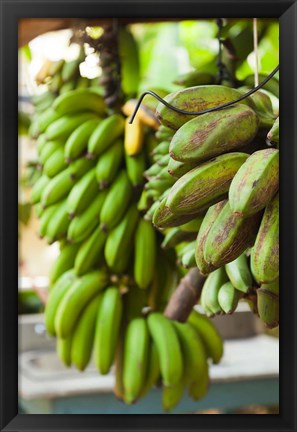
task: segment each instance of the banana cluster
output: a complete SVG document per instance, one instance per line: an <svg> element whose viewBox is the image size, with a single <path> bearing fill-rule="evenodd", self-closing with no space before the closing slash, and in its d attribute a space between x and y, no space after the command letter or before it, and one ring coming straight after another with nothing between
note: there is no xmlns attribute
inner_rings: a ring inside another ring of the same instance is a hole
<svg viewBox="0 0 297 432"><path fill-rule="evenodd" d="M208 363L209 358L213 363L218 363L223 355L223 346L221 338L216 329L209 319L193 310L186 323L171 321L159 312L153 312L145 317L136 317L127 324L123 341L116 354L116 384L115 393L117 397L129 404L137 401L144 397L154 385L162 385L162 403L164 411L169 411L175 407L181 399L186 389L194 400L200 400L207 392L209 384Z"/></svg>
<svg viewBox="0 0 297 432"><path fill-rule="evenodd" d="M201 299L208 314L233 312L242 294L256 290L259 315L270 328L278 324L279 227L279 150L270 146L278 143L278 122L273 114L272 105L267 94L258 92L254 96L223 110L211 112L198 116L187 116L170 110L161 104L156 109L161 125L156 135L160 142L154 151L154 163L144 174L149 180L146 187L154 202L145 215L164 235L163 248L175 247L180 264L186 268L197 266L203 275L209 275L204 292L211 292L209 304ZM178 108L189 111L200 111L235 99L242 93L238 90L223 86L208 85L184 89L165 97L166 101ZM239 265L242 278L251 273L248 286L243 290L227 279L225 268ZM251 248L249 262L242 268L245 252ZM264 313L265 305L272 304L271 313ZM268 131L269 148L264 141ZM222 305L218 299L218 291L222 288L220 297ZM269 285L268 294L263 287Z"/></svg>

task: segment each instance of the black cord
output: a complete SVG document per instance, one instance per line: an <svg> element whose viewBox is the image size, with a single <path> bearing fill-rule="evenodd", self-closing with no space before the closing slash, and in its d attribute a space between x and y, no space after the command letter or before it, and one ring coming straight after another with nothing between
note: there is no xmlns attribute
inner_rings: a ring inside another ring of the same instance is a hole
<svg viewBox="0 0 297 432"><path fill-rule="evenodd" d="M148 94L156 98L159 102L163 103L166 107L178 113L186 115L199 115L219 110L223 109L243 100L249 96L256 92L261 88L277 73L279 69L279 64L260 84L243 95L234 100L231 101L224 104L201 111L187 111L177 108L170 104L165 100L155 93L155 92L148 90L142 93L136 105L129 121L131 125L141 104L144 97Z"/></svg>

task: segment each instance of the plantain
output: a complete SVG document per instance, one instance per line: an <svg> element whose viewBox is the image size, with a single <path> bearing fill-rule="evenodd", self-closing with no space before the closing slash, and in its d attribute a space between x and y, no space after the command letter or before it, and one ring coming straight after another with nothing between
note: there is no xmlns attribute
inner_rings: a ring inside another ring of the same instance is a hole
<svg viewBox="0 0 297 432"><path fill-rule="evenodd" d="M271 282L266 284L262 284L260 288L257 291L257 305L258 313L260 318L268 328L273 328L279 326L279 282L278 278Z"/></svg>
<svg viewBox="0 0 297 432"><path fill-rule="evenodd" d="M263 209L276 193L279 185L279 150L271 148L269 149L261 150L253 153L239 169L231 183L229 191L229 200L232 211L243 217L248 217Z"/></svg>
<svg viewBox="0 0 297 432"><path fill-rule="evenodd" d="M194 214L203 211L211 205L225 198L232 180L234 176L240 167L247 159L248 155L244 153L228 153L212 159L193 169L176 181L169 193L166 204L173 213L179 215L185 215Z"/></svg>
<svg viewBox="0 0 297 432"><path fill-rule="evenodd" d="M197 164L219 155L232 151L250 143L256 135L258 128L258 122L256 114L250 107L238 103L237 105L221 110L204 114L193 119L184 124L175 134L171 141L169 150L171 158L181 162L188 163L196 162Z"/></svg>

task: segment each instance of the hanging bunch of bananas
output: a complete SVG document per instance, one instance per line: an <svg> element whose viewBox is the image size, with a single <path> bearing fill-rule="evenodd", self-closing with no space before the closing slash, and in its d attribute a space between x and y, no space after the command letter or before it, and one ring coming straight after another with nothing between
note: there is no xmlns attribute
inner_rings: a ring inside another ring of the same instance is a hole
<svg viewBox="0 0 297 432"><path fill-rule="evenodd" d="M222 110L211 112L198 116L184 115L171 110L160 103L156 109L161 125L156 135L160 142L153 152L154 164L144 173L149 180L146 186L147 192L155 201L144 216L165 234L162 246L166 248L175 247L180 264L187 268L197 266L202 274L208 275L202 294L201 302L210 316L216 313L230 313L234 311L240 298L247 298L255 290L257 297L257 311L261 319L270 327L278 326L279 227L279 150L271 146L278 143L278 122L275 118L269 97L264 92L258 92L253 96ZM237 99L243 91L223 86L207 85L184 89L167 96L165 100L177 108L189 111L201 111ZM264 140L268 131L269 148ZM247 261L246 250L251 257Z"/></svg>
<svg viewBox="0 0 297 432"><path fill-rule="evenodd" d="M206 394L209 382L207 358L216 363L221 359L223 348L221 338L208 318L193 312L187 324L173 323L162 314L182 275L177 265L175 251L160 248L164 237L142 216L154 200L146 194L144 173L151 164L156 143L154 132L159 125L149 106L143 110L141 118L130 125L122 114L109 114L104 99L97 87L72 89L57 96L50 107L36 113L36 144L41 176L32 189L32 201L40 218L39 235L50 243L59 242L60 252L50 271L50 290L45 312L45 323L48 334L57 338L57 353L63 363L83 371L93 358L99 372L106 375L115 364L116 381L115 394L128 404L139 400L156 384L163 384L163 407L168 411L177 404L187 387L193 399L198 400ZM124 113L134 105L129 101L123 107ZM167 364L168 355L173 359Z"/></svg>

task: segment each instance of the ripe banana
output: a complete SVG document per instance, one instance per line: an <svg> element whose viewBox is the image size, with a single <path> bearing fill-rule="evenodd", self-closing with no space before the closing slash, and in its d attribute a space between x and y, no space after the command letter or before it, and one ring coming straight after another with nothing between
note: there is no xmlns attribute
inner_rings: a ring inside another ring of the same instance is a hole
<svg viewBox="0 0 297 432"><path fill-rule="evenodd" d="M98 184L100 189L103 189L109 186L112 181L113 181L117 174L122 161L124 152L123 148L123 144L121 140L116 140L108 149L101 154L96 166L96 176Z"/></svg>
<svg viewBox="0 0 297 432"><path fill-rule="evenodd" d="M129 404L133 403L138 397L144 385L147 374L148 364L149 334L146 320L143 318L136 318L130 322L127 327L124 346L124 357L123 374L124 394L125 402Z"/></svg>
<svg viewBox="0 0 297 432"><path fill-rule="evenodd" d="M258 230L261 215L258 213L246 219L244 219L233 213L228 202L227 202L219 214L209 231L204 244L204 258L206 262L218 267L222 266L232 261L242 254L245 250L253 244Z"/></svg>
<svg viewBox="0 0 297 432"><path fill-rule="evenodd" d="M271 282L277 278L279 274L279 195L277 194L271 202L267 206L264 213L257 236L251 255L251 267L252 273L256 280L261 283L267 283Z"/></svg>
<svg viewBox="0 0 297 432"><path fill-rule="evenodd" d="M140 218L135 234L135 241L134 252L135 256L134 261L134 277L137 284L141 289L146 289L150 284L153 278L155 270L157 240L155 231L151 223Z"/></svg>
<svg viewBox="0 0 297 432"><path fill-rule="evenodd" d="M57 113L61 115L70 114L81 111L91 111L103 116L105 110L105 106L103 98L96 92L92 89L76 89L59 96L54 102L53 106Z"/></svg>
<svg viewBox="0 0 297 432"><path fill-rule="evenodd" d="M100 213L104 202L106 198L106 191L101 191L98 195L82 214L72 219L69 226L67 234L67 238L70 243L76 243L80 242L84 240L92 233L95 228L99 226L100 217Z"/></svg>
<svg viewBox="0 0 297 432"><path fill-rule="evenodd" d="M66 293L72 286L76 279L75 271L72 268L61 275L55 283L49 293L48 299L46 304L44 317L45 319L45 326L48 334L53 336L56 334L55 327L55 320L56 314L58 307Z"/></svg>
<svg viewBox="0 0 297 432"><path fill-rule="evenodd" d="M74 185L69 194L67 198L67 211L71 218L80 214L87 208L99 193L98 188L97 181L95 173L95 168L92 168Z"/></svg>
<svg viewBox="0 0 297 432"><path fill-rule="evenodd" d="M118 225L124 214L130 202L132 195L132 188L129 179L125 170L122 170L118 175L108 192L101 211L100 217L101 225L102 229L106 231L111 229Z"/></svg>
<svg viewBox="0 0 297 432"><path fill-rule="evenodd" d="M218 301L221 308L226 314L231 314L234 312L238 305L238 303L242 295L241 292L234 288L231 282L227 282L223 284L219 290L218 295Z"/></svg>
<svg viewBox="0 0 297 432"><path fill-rule="evenodd" d="M183 361L180 344L172 322L160 313L154 312L149 315L147 320L150 333L153 340L156 345L158 353L162 378L165 386L174 386L182 379L183 373Z"/></svg>
<svg viewBox="0 0 297 432"><path fill-rule="evenodd" d="M90 361L93 347L96 321L99 309L102 302L102 298L103 294L99 293L95 298L90 301L83 311L75 328L72 336L71 351L71 362L78 370L82 371L86 368Z"/></svg>
<svg viewBox="0 0 297 432"><path fill-rule="evenodd" d="M232 211L244 217L250 216L263 209L276 193L279 185L279 150L270 148L254 152L238 170L231 183L229 191L229 200Z"/></svg>
<svg viewBox="0 0 297 432"><path fill-rule="evenodd" d="M97 318L94 343L94 357L96 366L101 374L106 374L109 372L110 368L114 361L117 343L119 335L122 313L122 300L118 287L111 286L106 289L103 295Z"/></svg>
<svg viewBox="0 0 297 432"><path fill-rule="evenodd" d="M106 261L109 267L110 268L117 273L122 273L126 268L129 262L134 233L139 218L139 214L135 205L132 205L128 210L124 216L119 224L109 233L107 239L104 252Z"/></svg>
<svg viewBox="0 0 297 432"><path fill-rule="evenodd" d="M147 126L151 128L156 130L159 128L160 124L159 122L152 111L146 106L142 104L138 110L137 115L142 123ZM130 117L134 111L136 105L138 101L137 99L129 99L122 107L122 112L128 117Z"/></svg>
<svg viewBox="0 0 297 432"><path fill-rule="evenodd" d="M195 256L197 266L202 274L206 275L213 271L216 267L211 264L206 262L204 258L204 247L206 239L211 228L227 201L222 201L210 207L205 215L198 233L196 245L196 249Z"/></svg>
<svg viewBox="0 0 297 432"><path fill-rule="evenodd" d="M118 114L115 114L105 119L99 124L90 137L88 144L88 154L90 158L94 158L102 153L117 139L121 136L124 130L124 120L122 116Z"/></svg>
<svg viewBox="0 0 297 432"><path fill-rule="evenodd" d="M208 358L209 356L215 364L219 363L223 355L223 350L224 348L222 339L217 329L211 320L205 316L199 313L194 309L189 316L188 321L196 330L200 336L205 346Z"/></svg>
<svg viewBox="0 0 297 432"><path fill-rule="evenodd" d="M251 286L252 288L253 281L247 257L245 252L233 261L226 264L225 267L226 272L233 286L238 290L246 294Z"/></svg>
<svg viewBox="0 0 297 432"><path fill-rule="evenodd" d="M241 93L235 89L219 85L205 85L203 86L192 87L178 91L174 93L168 94L165 98L166 101L175 107L181 109L188 111L200 111L218 106L236 99L241 96ZM156 111L157 117L162 124L174 130L177 129L196 116L181 114L173 111L161 103L158 104ZM254 107L254 103L250 98L246 98L242 103L249 106Z"/></svg>
<svg viewBox="0 0 297 432"><path fill-rule="evenodd" d="M91 135L94 130L100 123L100 119L92 119L88 120L76 128L71 134L67 140L65 144L65 158L68 163L73 160L81 156L83 152L87 149L88 141Z"/></svg>
<svg viewBox="0 0 297 432"><path fill-rule="evenodd" d="M79 247L74 263L74 267L77 275L80 276L86 273L92 269L95 265L100 263L103 257L104 246L106 241L107 235L106 233L102 231L99 226L92 234L90 237L85 240L82 244L76 247ZM77 245L72 245L73 247Z"/></svg>
<svg viewBox="0 0 297 432"><path fill-rule="evenodd" d="M58 337L65 338L71 334L83 309L108 283L108 276L106 270L102 269L101 270L93 271L77 279L63 297L58 307L55 318L55 330L58 336Z"/></svg>
<svg viewBox="0 0 297 432"><path fill-rule="evenodd" d="M258 122L256 114L249 106L238 104L229 108L204 114L193 119L184 124L175 134L171 141L169 150L171 158L184 163L200 163L219 155L232 151L250 143L256 135L258 128Z"/></svg>
<svg viewBox="0 0 297 432"><path fill-rule="evenodd" d="M228 153L212 159L193 169L176 181L169 193L166 204L174 214L178 214L182 215L192 213L196 213L223 199L226 195L232 180L234 176L240 167L247 159L248 155L244 153Z"/></svg>
<svg viewBox="0 0 297 432"><path fill-rule="evenodd" d="M125 153L129 156L134 156L138 154L142 149L144 141L144 126L138 117L135 118L132 124L129 123L129 117L127 117L125 121L125 130L124 145Z"/></svg>

